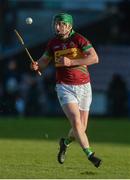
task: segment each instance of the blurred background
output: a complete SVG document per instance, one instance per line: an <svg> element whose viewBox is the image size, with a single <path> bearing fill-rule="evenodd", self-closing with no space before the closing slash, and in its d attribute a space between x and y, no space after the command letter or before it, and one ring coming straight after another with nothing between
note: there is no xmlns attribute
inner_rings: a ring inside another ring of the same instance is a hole
<svg viewBox="0 0 130 180"><path fill-rule="evenodd" d="M93 0L44 0L0 0L0 116L40 116L47 115L52 116L57 115L61 116L63 113L58 102L55 90L55 69L50 65L45 71L41 77L30 70L30 64L28 56L18 41L14 32L15 27L19 31L25 41L25 43L34 59L37 60L43 53L47 42L53 37L52 18L56 13L63 12L72 13L74 20L74 29L83 35L91 41L99 56L100 64L89 66L89 71L91 75L91 79L93 91L93 100L91 108L91 115L94 116L130 117L130 28L129 24L130 14L130 0L99 0L101 1ZM26 17L32 17L33 21L32 25L27 25L25 21Z"/></svg>

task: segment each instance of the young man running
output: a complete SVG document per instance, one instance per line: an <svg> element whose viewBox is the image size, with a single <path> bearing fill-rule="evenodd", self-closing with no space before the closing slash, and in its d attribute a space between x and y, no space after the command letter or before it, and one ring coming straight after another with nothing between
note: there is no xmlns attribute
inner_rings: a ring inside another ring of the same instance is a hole
<svg viewBox="0 0 130 180"><path fill-rule="evenodd" d="M88 71L87 66L98 63L98 58L97 54L89 41L84 37L73 30L73 19L71 15L66 13L59 13L54 17L53 22L53 26L55 30L55 37L51 40L50 40L42 57L36 62L32 64L32 69L36 71L44 69L49 63L51 61L53 62L56 68L56 89L58 98L61 106L72 127L68 134L68 138L61 138L60 143L60 149L58 153L58 159L59 163L63 164L65 160L65 156L67 148L71 142L75 139L77 140L87 157L94 165L95 167L99 167L102 160L96 157L89 144L88 138L85 132L87 128L88 119L90 106L92 98L92 94L90 80L90 76Z"/></svg>

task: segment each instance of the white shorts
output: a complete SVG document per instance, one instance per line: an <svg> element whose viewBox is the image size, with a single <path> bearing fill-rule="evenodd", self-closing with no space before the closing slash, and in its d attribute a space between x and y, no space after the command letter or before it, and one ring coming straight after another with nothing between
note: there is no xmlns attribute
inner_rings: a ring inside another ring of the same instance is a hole
<svg viewBox="0 0 130 180"><path fill-rule="evenodd" d="M72 103L77 103L79 105L79 109L85 111L89 111L92 100L92 95L91 84L89 83L81 85L74 85L60 84L56 84L56 89L58 98L61 106L65 105L63 104Z"/></svg>

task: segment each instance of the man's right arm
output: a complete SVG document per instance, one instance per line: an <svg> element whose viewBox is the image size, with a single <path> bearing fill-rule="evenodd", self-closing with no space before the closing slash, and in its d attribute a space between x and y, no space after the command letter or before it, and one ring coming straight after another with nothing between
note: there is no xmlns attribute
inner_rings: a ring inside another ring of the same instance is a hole
<svg viewBox="0 0 130 180"><path fill-rule="evenodd" d="M50 61L49 57L45 56L45 54L43 54L38 61L32 62L31 65L31 69L35 71L43 71L48 65Z"/></svg>
<svg viewBox="0 0 130 180"><path fill-rule="evenodd" d="M47 57L44 53L37 62L38 62L39 69L44 70L48 65L50 61L50 59L51 58Z"/></svg>

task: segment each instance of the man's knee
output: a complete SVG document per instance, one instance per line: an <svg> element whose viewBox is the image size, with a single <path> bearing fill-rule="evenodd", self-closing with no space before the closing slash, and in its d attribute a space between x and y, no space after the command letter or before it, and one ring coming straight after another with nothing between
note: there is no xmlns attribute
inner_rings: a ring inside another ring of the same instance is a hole
<svg viewBox="0 0 130 180"><path fill-rule="evenodd" d="M82 127L81 121L80 120L75 118L72 123L73 129L76 130L83 128Z"/></svg>

